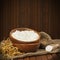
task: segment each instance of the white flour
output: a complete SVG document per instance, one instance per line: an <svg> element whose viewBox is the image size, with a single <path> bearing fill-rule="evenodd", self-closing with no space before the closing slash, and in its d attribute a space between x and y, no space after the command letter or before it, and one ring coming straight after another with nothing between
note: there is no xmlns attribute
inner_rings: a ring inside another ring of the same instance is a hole
<svg viewBox="0 0 60 60"><path fill-rule="evenodd" d="M39 37L39 36L36 32L32 31L26 31L28 30L23 31L19 31L17 30L11 34L12 37L16 39L21 41L28 42L36 41Z"/></svg>

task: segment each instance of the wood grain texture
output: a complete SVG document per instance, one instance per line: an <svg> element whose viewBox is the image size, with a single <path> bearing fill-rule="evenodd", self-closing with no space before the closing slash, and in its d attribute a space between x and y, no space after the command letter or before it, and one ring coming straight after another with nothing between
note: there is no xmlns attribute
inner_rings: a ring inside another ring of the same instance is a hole
<svg viewBox="0 0 60 60"><path fill-rule="evenodd" d="M31 58L27 57L25 58L23 59L25 60L29 60Z"/></svg>
<svg viewBox="0 0 60 60"><path fill-rule="evenodd" d="M59 6L60 6L59 0L0 0L0 25L1 29L0 27L0 33L1 35L0 40L1 40L5 37L6 39L9 35L9 32L14 28L21 27L25 27L32 28L38 31L43 31L51 35L53 39L54 38L60 38L60 27L59 29L60 23L60 10Z"/></svg>
<svg viewBox="0 0 60 60"><path fill-rule="evenodd" d="M60 60L60 57L56 54L52 54L53 59L56 60Z"/></svg>
<svg viewBox="0 0 60 60"><path fill-rule="evenodd" d="M42 60L41 56L36 56L36 60Z"/></svg>
<svg viewBox="0 0 60 60"><path fill-rule="evenodd" d="M48 60L54 60L51 54L48 54L47 57Z"/></svg>
<svg viewBox="0 0 60 60"><path fill-rule="evenodd" d="M42 58L42 60L48 60L46 55L43 55Z"/></svg>
<svg viewBox="0 0 60 60"><path fill-rule="evenodd" d="M33 56L29 58L31 60L35 60L36 58L37 57Z"/></svg>

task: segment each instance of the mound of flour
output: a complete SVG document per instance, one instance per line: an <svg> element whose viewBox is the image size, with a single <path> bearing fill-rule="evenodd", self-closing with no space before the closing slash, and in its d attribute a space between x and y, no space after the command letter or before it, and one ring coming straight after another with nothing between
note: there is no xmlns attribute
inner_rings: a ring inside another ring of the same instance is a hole
<svg viewBox="0 0 60 60"><path fill-rule="evenodd" d="M26 42L31 42L36 41L39 37L39 36L36 32L32 31L26 31L28 30L20 31L17 30L11 34L12 37L18 40Z"/></svg>

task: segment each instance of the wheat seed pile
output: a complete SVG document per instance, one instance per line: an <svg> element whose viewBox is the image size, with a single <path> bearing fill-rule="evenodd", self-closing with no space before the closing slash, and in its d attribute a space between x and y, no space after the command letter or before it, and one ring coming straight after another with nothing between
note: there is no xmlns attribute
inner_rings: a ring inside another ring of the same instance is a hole
<svg viewBox="0 0 60 60"><path fill-rule="evenodd" d="M16 56L22 54L18 49L18 48L13 46L12 41L11 43L10 39L6 39L8 40L3 40L0 44L0 50L2 54L5 54L3 55L9 57L12 56L10 57Z"/></svg>

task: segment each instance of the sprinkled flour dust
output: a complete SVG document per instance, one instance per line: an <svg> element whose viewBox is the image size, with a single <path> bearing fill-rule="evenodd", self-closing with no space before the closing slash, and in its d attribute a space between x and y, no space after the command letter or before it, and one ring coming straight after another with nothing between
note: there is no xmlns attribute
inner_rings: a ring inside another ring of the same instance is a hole
<svg viewBox="0 0 60 60"><path fill-rule="evenodd" d="M16 39L22 41L27 42L31 42L36 40L40 37L39 36L36 32L32 31L26 31L28 30L21 31L15 30L17 31L13 32L11 36Z"/></svg>

